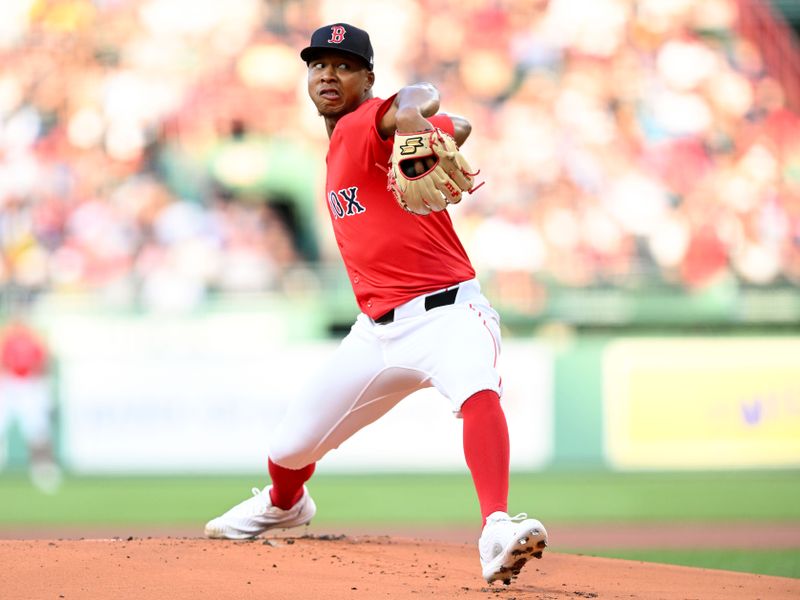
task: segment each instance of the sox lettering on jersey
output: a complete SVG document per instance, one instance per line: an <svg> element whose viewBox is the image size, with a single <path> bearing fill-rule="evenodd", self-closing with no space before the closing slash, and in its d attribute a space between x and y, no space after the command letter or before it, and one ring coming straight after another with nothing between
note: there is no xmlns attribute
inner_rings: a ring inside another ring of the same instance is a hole
<svg viewBox="0 0 800 600"><path fill-rule="evenodd" d="M336 218L342 218L362 213L366 211L365 207L359 203L357 196L358 188L354 185L353 187L345 188L337 192L331 191L328 197L329 205L333 213ZM343 206L342 201L346 202L346 208Z"/></svg>
<svg viewBox="0 0 800 600"><path fill-rule="evenodd" d="M343 26L339 25L335 25L331 27L332 32L331 37L328 41L328 43L333 43L338 44L344 41L346 30Z"/></svg>

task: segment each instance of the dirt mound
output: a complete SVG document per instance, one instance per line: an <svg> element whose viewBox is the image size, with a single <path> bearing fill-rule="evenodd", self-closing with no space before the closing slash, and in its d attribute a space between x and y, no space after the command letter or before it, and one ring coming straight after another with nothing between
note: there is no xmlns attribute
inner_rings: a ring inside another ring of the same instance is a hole
<svg viewBox="0 0 800 600"><path fill-rule="evenodd" d="M511 586L488 586L481 578L475 545L395 537L318 535L303 537L273 537L243 542L168 537L61 540L0 540L0 594L4 600L81 599L150 600L168 598L177 600L354 599L485 598L508 600L583 598L742 600L800 598L800 580L546 552L543 560L530 562Z"/></svg>

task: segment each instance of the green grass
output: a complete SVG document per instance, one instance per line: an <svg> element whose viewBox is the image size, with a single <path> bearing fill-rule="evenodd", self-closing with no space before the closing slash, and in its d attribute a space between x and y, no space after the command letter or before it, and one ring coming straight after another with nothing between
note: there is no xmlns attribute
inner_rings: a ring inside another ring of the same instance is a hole
<svg viewBox="0 0 800 600"><path fill-rule="evenodd" d="M554 472L512 475L509 508L512 512L525 510L548 522L610 522L800 521L800 471L767 471L757 472L633 474ZM56 496L45 496L34 490L23 475L0 476L0 524L32 524L195 523L245 498L253 485L263 486L267 480L262 476L70 477ZM318 523L473 524L479 511L472 484L467 474L334 476L319 474L310 483L319 508Z"/></svg>
<svg viewBox="0 0 800 600"><path fill-rule="evenodd" d="M800 522L800 471L748 471L703 473L625 474L594 472L549 472L511 475L510 512L526 511L547 523L615 523ZM75 527L109 525L198 526L246 497L251 487L266 484L264 476L69 477L57 495L48 497L36 491L23 474L0 476L0 529L26 526L67 525ZM310 485L319 510L315 523L327 526L354 524L385 524L399 527L432 523L445 526L477 526L478 507L471 481L466 473L456 474L315 476ZM622 549L592 550L590 554L800 578L800 539L797 548L782 550L702 550Z"/></svg>
<svg viewBox="0 0 800 600"><path fill-rule="evenodd" d="M715 569L788 577L800 578L800 549L767 550L721 549L675 550L671 549L614 549L582 552L578 550L570 552L592 556L601 556L605 557Z"/></svg>

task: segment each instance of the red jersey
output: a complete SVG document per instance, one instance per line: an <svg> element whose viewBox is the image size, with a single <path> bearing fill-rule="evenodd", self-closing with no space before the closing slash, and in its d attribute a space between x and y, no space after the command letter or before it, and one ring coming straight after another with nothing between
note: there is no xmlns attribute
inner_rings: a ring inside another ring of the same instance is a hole
<svg viewBox="0 0 800 600"><path fill-rule="evenodd" d="M453 228L451 219L446 210L419 216L404 211L387 188L387 167L392 150L393 138L383 139L376 127L393 101L392 97L386 100L375 98L367 100L355 110L338 121L331 137L327 158L326 197L336 239L360 309L370 317L376 318L419 295L442 289L475 277L475 272L465 251ZM452 135L454 131L453 122L446 115L437 115L428 119L431 123Z"/></svg>
<svg viewBox="0 0 800 600"><path fill-rule="evenodd" d="M35 334L24 327L19 325L12 325L2 336L0 344L0 359L3 369L19 377L27 377L41 374L46 370L47 354L45 347Z"/></svg>

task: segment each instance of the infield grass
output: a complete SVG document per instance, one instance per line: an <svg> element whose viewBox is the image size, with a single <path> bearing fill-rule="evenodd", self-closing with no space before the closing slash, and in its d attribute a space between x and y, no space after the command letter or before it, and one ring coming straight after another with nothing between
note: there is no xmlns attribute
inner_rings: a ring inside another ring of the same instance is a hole
<svg viewBox="0 0 800 600"><path fill-rule="evenodd" d="M509 511L526 510L546 523L613 523L800 522L800 471L763 471L653 474L649 473L566 472L512 473ZM91 527L109 525L192 526L200 533L203 523L250 495L250 487L266 485L264 475L125 477L68 477L60 491L51 497L35 491L23 473L0 476L0 529L50 526ZM319 511L314 523L332 526L382 524L398 527L431 524L446 526L476 526L477 503L469 474L461 473L415 475L389 474L346 475L318 474L310 483ZM800 577L800 539L796 549L745 551L732 550L599 550L591 554L794 577Z"/></svg>
<svg viewBox="0 0 800 600"><path fill-rule="evenodd" d="M800 578L800 548L776 550L712 549L679 550L669 549L640 549L614 549L584 552L571 552L591 556L601 556L648 562L670 564L712 569L719 569L785 577Z"/></svg>

